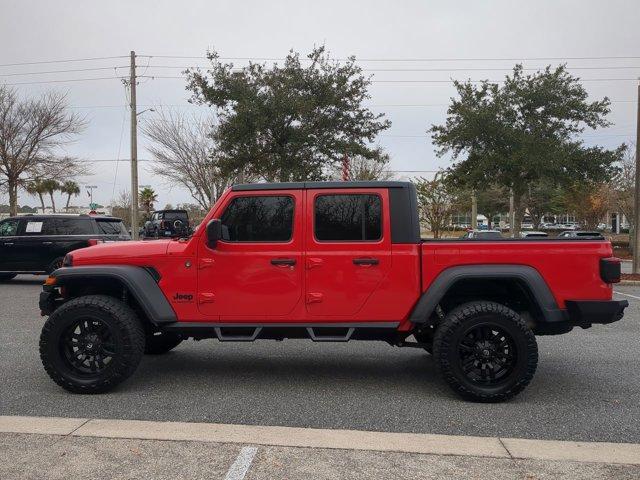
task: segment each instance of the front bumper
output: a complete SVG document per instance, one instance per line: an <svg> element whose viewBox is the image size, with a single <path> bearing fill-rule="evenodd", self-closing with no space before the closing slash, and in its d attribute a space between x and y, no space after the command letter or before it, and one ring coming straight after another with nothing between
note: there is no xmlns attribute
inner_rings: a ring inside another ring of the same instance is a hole
<svg viewBox="0 0 640 480"><path fill-rule="evenodd" d="M607 324L615 322L623 318L624 310L629 304L627 300L611 300L609 301L566 301L567 313L572 324L583 328L587 328L594 324Z"/></svg>

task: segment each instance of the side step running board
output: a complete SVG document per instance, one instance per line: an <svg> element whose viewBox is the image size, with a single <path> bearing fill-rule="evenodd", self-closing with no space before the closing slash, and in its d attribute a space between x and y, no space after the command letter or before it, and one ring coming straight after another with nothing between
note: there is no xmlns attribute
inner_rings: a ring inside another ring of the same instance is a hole
<svg viewBox="0 0 640 480"><path fill-rule="evenodd" d="M318 334L321 332L315 332L316 328L312 327L307 327L306 329L312 341L316 342L320 342L324 341L329 342L348 342L356 329L352 327L347 329L346 333L343 335L337 335L327 334L329 335ZM327 327L327 329L336 330L335 328ZM321 330L324 327L320 327Z"/></svg>
<svg viewBox="0 0 640 480"><path fill-rule="evenodd" d="M245 342L253 342L257 337L261 331L263 327L255 327L250 335L227 334L223 333L223 329L220 327L215 327L214 330L218 340L222 342L226 341Z"/></svg>

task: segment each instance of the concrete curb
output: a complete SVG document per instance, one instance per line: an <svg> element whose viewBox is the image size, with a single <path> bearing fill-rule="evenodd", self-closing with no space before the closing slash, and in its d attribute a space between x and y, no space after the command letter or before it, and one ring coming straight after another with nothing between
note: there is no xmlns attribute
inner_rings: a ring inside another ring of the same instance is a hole
<svg viewBox="0 0 640 480"><path fill-rule="evenodd" d="M622 280L615 285L625 285L636 286L640 285L640 281L638 280Z"/></svg>
<svg viewBox="0 0 640 480"><path fill-rule="evenodd" d="M232 443L275 446L396 452L425 454L547 460L640 465L640 444L558 441L506 438L439 435L282 427L175 422L161 422L130 420L78 419L42 417L0 416L0 432L106 438Z"/></svg>

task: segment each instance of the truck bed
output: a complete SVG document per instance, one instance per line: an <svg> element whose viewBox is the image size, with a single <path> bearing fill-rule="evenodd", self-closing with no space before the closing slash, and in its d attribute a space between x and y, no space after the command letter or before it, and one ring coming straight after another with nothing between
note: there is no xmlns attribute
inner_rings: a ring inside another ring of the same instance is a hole
<svg viewBox="0 0 640 480"><path fill-rule="evenodd" d="M465 265L518 265L531 267L539 272L553 294L559 307L565 308L565 300L610 300L612 296L612 285L604 282L600 276L600 259L613 256L611 244L605 240L512 239L492 240L453 240L424 240L421 245L422 291L426 291L440 273L451 267L459 267Z"/></svg>

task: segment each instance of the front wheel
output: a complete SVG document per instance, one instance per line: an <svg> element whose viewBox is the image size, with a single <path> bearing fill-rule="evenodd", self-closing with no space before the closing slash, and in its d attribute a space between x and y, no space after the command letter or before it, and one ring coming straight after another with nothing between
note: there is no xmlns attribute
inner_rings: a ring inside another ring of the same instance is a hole
<svg viewBox="0 0 640 480"><path fill-rule="evenodd" d="M433 346L435 360L442 375L451 388L464 398L481 402L499 402L511 398L520 392L529 384L536 370L538 358L538 351L535 336L531 330L516 312L503 305L492 302L479 301L461 305L450 312L436 330Z"/></svg>
<svg viewBox="0 0 640 480"><path fill-rule="evenodd" d="M53 381L70 392L79 393L100 393L110 390L133 374L142 358L145 346L145 335L143 327L135 313L128 305L113 297L101 295L89 295L70 300L55 310L44 324L40 338L40 355L44 368Z"/></svg>

